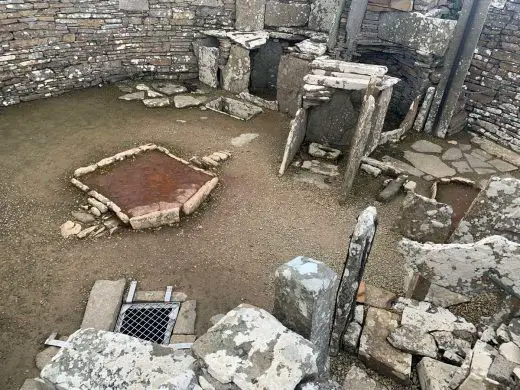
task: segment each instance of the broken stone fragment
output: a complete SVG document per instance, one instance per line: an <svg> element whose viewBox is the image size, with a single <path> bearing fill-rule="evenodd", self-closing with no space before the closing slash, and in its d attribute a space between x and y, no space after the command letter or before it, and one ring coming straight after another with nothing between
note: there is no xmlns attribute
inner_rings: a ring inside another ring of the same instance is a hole
<svg viewBox="0 0 520 390"><path fill-rule="evenodd" d="M403 202L401 215L399 221L400 232L405 236L420 242L427 242L444 243L448 238L451 231L453 212L452 207L446 204L438 202L434 200L412 192L407 194Z"/></svg>
<svg viewBox="0 0 520 390"><path fill-rule="evenodd" d="M371 307L368 311L360 341L359 351L359 355L362 361L369 367L383 374L406 384L410 381L412 358L411 354L400 351L387 342L387 338L392 331L398 327L399 315L385 310Z"/></svg>
<svg viewBox="0 0 520 390"><path fill-rule="evenodd" d="M52 346L48 346L50 347L47 347L36 355L35 362L36 367L40 370L42 370L52 359L58 353L60 349L59 347ZM63 336L59 338L59 339L63 341L67 341L68 340L68 336Z"/></svg>
<svg viewBox="0 0 520 390"><path fill-rule="evenodd" d="M337 149L331 148L314 142L309 145L309 147L308 151L311 156L319 158L324 158L330 160L336 160L341 155L341 151Z"/></svg>
<svg viewBox="0 0 520 390"><path fill-rule="evenodd" d="M493 362L489 368L488 377L489 378L507 386L512 386L511 379L515 368L519 367L518 364L509 360L500 354L494 358Z"/></svg>
<svg viewBox="0 0 520 390"><path fill-rule="evenodd" d="M327 176L334 177L338 176L339 174L338 166L333 164L326 163L316 160L308 160L304 161L301 167L305 169L315 173L320 174Z"/></svg>
<svg viewBox="0 0 520 390"><path fill-rule="evenodd" d="M470 301L470 299L464 295L453 292L443 287L437 285L431 282L424 300L430 302L436 306L447 308L456 305Z"/></svg>
<svg viewBox="0 0 520 390"><path fill-rule="evenodd" d="M187 92L187 88L181 85L170 83L159 82L155 82L151 84L153 88L158 91L169 96L172 95Z"/></svg>
<svg viewBox="0 0 520 390"><path fill-rule="evenodd" d="M195 97L190 95L176 95L173 99L174 104L176 108L182 108L193 107L198 106L202 104L207 100L204 98Z"/></svg>
<svg viewBox="0 0 520 390"><path fill-rule="evenodd" d="M84 389L130 388L139 389L150 388L192 389L196 386L197 378L194 372L195 366L195 359L188 353L181 351L176 351L170 347L159 345L122 334L92 329L81 329L69 337L69 347L61 349L54 359L42 370L41 377L62 389Z"/></svg>
<svg viewBox="0 0 520 390"><path fill-rule="evenodd" d="M318 368L316 364L317 356L314 344L286 328L273 316L265 310L248 305L242 304L230 312L206 333L197 339L193 346L193 353L199 358L203 368L211 378L223 384L235 385L239 388L261 388L267 390L292 389L305 378L311 377L318 374Z"/></svg>
<svg viewBox="0 0 520 390"><path fill-rule="evenodd" d="M183 335L195 333L196 313L196 309L197 305L195 300L189 300L182 303L179 311L177 317L173 330L172 334L176 335L183 334Z"/></svg>
<svg viewBox="0 0 520 390"><path fill-rule="evenodd" d="M387 388L369 376L365 370L353 364L345 377L343 389L348 390L386 390Z"/></svg>
<svg viewBox="0 0 520 390"><path fill-rule="evenodd" d="M426 357L421 360L417 366L417 371L421 388L424 390L440 390L447 389L450 382L458 367L454 366Z"/></svg>
<svg viewBox="0 0 520 390"><path fill-rule="evenodd" d="M95 220L95 218L90 214L80 211L75 211L71 213L74 218L80 222L85 224L94 222Z"/></svg>
<svg viewBox="0 0 520 390"><path fill-rule="evenodd" d="M138 92L130 93L120 96L119 99L128 101L137 100L141 100L145 99L145 93L144 91L140 91Z"/></svg>
<svg viewBox="0 0 520 390"><path fill-rule="evenodd" d="M386 203L391 201L395 197L396 197L404 183L407 181L408 177L407 175L400 175L394 180L393 180L378 194L376 198L378 201Z"/></svg>
<svg viewBox="0 0 520 390"><path fill-rule="evenodd" d="M481 388L486 389L497 389L497 382L487 378L490 366L491 366L493 359L497 354L497 351L492 347L482 341L478 340L474 346L469 374L462 383L458 389L463 390L473 390Z"/></svg>
<svg viewBox="0 0 520 390"><path fill-rule="evenodd" d="M362 331L362 325L352 320L348 325L343 335L342 344L344 349L349 352L355 354L357 353L360 338Z"/></svg>
<svg viewBox="0 0 520 390"><path fill-rule="evenodd" d="M500 355L501 355L509 361L514 363L520 365L520 349L516 344L512 342L508 342L501 345L500 344L499 351Z"/></svg>
<svg viewBox="0 0 520 390"><path fill-rule="evenodd" d="M319 379L309 380L303 383L300 383L294 390L344 390L342 386L335 381L331 379L327 379L323 378L324 379Z"/></svg>
<svg viewBox="0 0 520 390"><path fill-rule="evenodd" d="M318 42L315 42L311 39L307 39L303 41L296 44L296 46L302 53L311 54L317 56L321 56L326 53L327 48L326 44Z"/></svg>
<svg viewBox="0 0 520 390"><path fill-rule="evenodd" d="M82 239L86 237L91 233L95 231L98 227L99 226L95 225L84 229L77 234L77 238Z"/></svg>
<svg viewBox="0 0 520 390"><path fill-rule="evenodd" d="M153 108L157 108L166 107L170 105L170 101L169 98L165 97L160 97L156 98L151 98L143 99L143 103L146 107Z"/></svg>
<svg viewBox="0 0 520 390"><path fill-rule="evenodd" d="M365 172L375 177L378 177L382 172L382 170L378 168L371 165L362 163L360 166L360 169Z"/></svg>
<svg viewBox="0 0 520 390"><path fill-rule="evenodd" d="M217 167L219 166L218 162L213 159L209 156L203 156L201 160L204 165L208 167Z"/></svg>
<svg viewBox="0 0 520 390"><path fill-rule="evenodd" d="M22 385L19 390L56 390L56 388L51 384L47 381L45 381L39 378L36 378L32 379L26 379Z"/></svg>
<svg viewBox="0 0 520 390"><path fill-rule="evenodd" d="M62 224L60 228L61 234L64 238L68 238L72 236L76 235L82 230L82 226L78 223L74 223L73 221L67 221L63 224Z"/></svg>
<svg viewBox="0 0 520 390"><path fill-rule="evenodd" d="M83 318L80 328L92 328L100 330L113 331L120 309L123 297L126 282L124 278L116 281L104 280L97 280L91 290Z"/></svg>
<svg viewBox="0 0 520 390"><path fill-rule="evenodd" d="M421 329L411 326L404 325L397 328L390 333L387 339L390 344L396 348L406 352L412 353L414 355L430 357L435 359L437 356L437 346L434 337L428 333L425 332Z"/></svg>
<svg viewBox="0 0 520 390"><path fill-rule="evenodd" d="M92 198L88 198L87 201L89 204L96 208L102 213L106 213L108 210L107 206L96 199Z"/></svg>

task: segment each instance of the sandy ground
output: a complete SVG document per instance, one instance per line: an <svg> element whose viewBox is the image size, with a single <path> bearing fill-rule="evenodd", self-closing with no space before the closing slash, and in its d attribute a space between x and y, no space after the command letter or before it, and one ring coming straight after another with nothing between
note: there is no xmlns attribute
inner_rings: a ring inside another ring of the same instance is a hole
<svg viewBox="0 0 520 390"><path fill-rule="evenodd" d="M323 261L340 271L345 257L349 239L359 212L372 203L380 185L375 179L359 175L347 206L338 206L336 189L326 190L294 181L291 171L281 179L276 176L288 131L289 118L279 113L268 112L246 123L218 114L198 109L147 109L139 102L124 102L117 99L119 92L114 86L77 92L55 98L27 103L0 110L0 221L2 225L0 233L1 256L0 269L0 389L17 389L25 378L38 376L33 359L52 330L67 336L79 327L89 291L96 279L137 279L141 289L163 289L169 283L198 301L199 311L197 330L202 333L209 325L209 316L229 310L244 301L269 309L272 305L274 271L281 264L298 255L306 255ZM61 238L59 227L86 198L68 182L74 169L131 147L148 142L164 145L185 158L224 149L232 150L233 158L220 169L221 184L206 205L178 227L166 227L159 230L142 232L125 231L112 237L81 241ZM380 226L365 276L368 282L399 293L402 285L402 260L396 250L397 234L391 229L402 203L398 200L379 208ZM259 133L260 137L244 147L232 147L231 138L247 132Z"/></svg>

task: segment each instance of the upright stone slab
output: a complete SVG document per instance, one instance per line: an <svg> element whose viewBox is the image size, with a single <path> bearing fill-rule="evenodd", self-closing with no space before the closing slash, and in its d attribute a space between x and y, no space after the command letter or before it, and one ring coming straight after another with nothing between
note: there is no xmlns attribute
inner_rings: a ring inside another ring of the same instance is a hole
<svg viewBox="0 0 520 390"><path fill-rule="evenodd" d="M348 161L344 177L344 181L342 186L341 201L345 202L354 182L355 177L359 168L372 128L372 122L371 122L375 107L375 101L373 96L369 95L365 97L361 110L358 122L350 148L350 152L348 157Z"/></svg>
<svg viewBox="0 0 520 390"><path fill-rule="evenodd" d="M203 83L213 88L218 88L218 83L217 74L218 68L219 48L213 47L199 46L198 51L199 80Z"/></svg>
<svg viewBox="0 0 520 390"><path fill-rule="evenodd" d="M155 344L122 334L90 329L80 329L69 338L69 347L61 349L57 356L41 371L41 377L62 390L85 389L158 389L194 389L197 383L197 378L194 371L195 367L195 359L189 354L183 351L176 351L172 348Z"/></svg>
<svg viewBox="0 0 520 390"><path fill-rule="evenodd" d="M346 51L349 61L354 51L355 53L357 36L361 30L362 23L365 15L368 3L368 0L359 0L357 1L352 1L348 15L348 18L346 26Z"/></svg>
<svg viewBox="0 0 520 390"><path fill-rule="evenodd" d="M249 54L249 50L246 49L237 44L233 44L230 49L230 53L227 64L222 70L222 89L235 93L239 93L248 90L250 78L251 63Z"/></svg>
<svg viewBox="0 0 520 390"><path fill-rule="evenodd" d="M298 151L302 143L305 138L307 122L307 110L301 107L296 114L295 118L291 122L291 129L288 136L283 158L282 163L279 170L279 176L283 175L288 166L290 165L294 157Z"/></svg>
<svg viewBox="0 0 520 390"><path fill-rule="evenodd" d="M281 26L288 27L303 26L307 24L309 16L310 8L309 4L305 3L286 3L273 0L268 0L266 6L265 21L265 25L277 27Z"/></svg>
<svg viewBox="0 0 520 390"><path fill-rule="evenodd" d="M300 256L281 266L277 270L275 276L275 298L273 314L284 325L312 342L316 347L318 354L317 361L318 369L321 374L326 373L328 369L328 361L330 334L332 326L335 297L338 285L338 275L323 263L312 259Z"/></svg>
<svg viewBox="0 0 520 390"><path fill-rule="evenodd" d="M263 30L264 26L265 9L266 5L266 0L236 0L236 20L235 29L241 31L256 31Z"/></svg>
<svg viewBox="0 0 520 390"><path fill-rule="evenodd" d="M279 104L279 110L282 112L287 112L293 117L301 106L301 99L300 95L304 84L303 78L310 72L310 61L304 60L289 54L281 56L278 69L277 86L277 100Z"/></svg>
<svg viewBox="0 0 520 390"><path fill-rule="evenodd" d="M310 12L308 25L309 29L314 30L325 32L329 32L334 23L337 4L337 0L314 0L311 4L311 8Z"/></svg>
<svg viewBox="0 0 520 390"><path fill-rule="evenodd" d="M372 120L373 124L372 127L372 131L369 137L365 151L365 156L369 156L378 146L381 138L381 135L388 109L393 92L393 86L390 86L381 92L375 104L375 108Z"/></svg>
<svg viewBox="0 0 520 390"><path fill-rule="evenodd" d="M373 207L369 207L360 214L350 241L347 258L345 262L343 271L336 298L336 305L334 323L331 336L330 349L330 355L335 356L339 353L340 341L347 325L353 318L359 284L363 276L366 263L370 252L377 227L377 210Z"/></svg>
<svg viewBox="0 0 520 390"><path fill-rule="evenodd" d="M99 330L112 331L116 323L122 302L126 282L123 278L117 281L101 280L96 281L91 291L81 326L81 328L93 328Z"/></svg>

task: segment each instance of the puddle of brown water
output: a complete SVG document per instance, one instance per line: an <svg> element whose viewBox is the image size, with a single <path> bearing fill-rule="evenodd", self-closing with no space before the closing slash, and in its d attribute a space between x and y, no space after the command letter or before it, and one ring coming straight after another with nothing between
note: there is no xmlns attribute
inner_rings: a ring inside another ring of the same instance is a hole
<svg viewBox="0 0 520 390"><path fill-rule="evenodd" d="M459 183L438 183L437 190L436 200L449 205L453 208L452 227L452 231L457 227L460 221L465 214L480 191L480 190L471 186Z"/></svg>

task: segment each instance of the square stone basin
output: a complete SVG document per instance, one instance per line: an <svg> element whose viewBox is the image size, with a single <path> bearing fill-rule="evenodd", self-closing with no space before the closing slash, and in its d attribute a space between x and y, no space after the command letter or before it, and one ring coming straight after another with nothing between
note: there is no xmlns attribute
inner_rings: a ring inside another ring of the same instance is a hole
<svg viewBox="0 0 520 390"><path fill-rule="evenodd" d="M166 149L155 145L144 145L102 160L96 164L76 170L72 183L103 203L117 215L123 222L128 223L135 229L155 227L179 222L181 210L184 214L191 214L202 202L216 185L219 180L213 174L198 168L191 166L188 162L173 155Z"/></svg>
<svg viewBox="0 0 520 390"><path fill-rule="evenodd" d="M237 119L244 120L250 120L255 116L263 112L262 109L254 105L245 102L230 98L224 97L220 97L206 104L206 107L211 110L217 112L230 116Z"/></svg>

